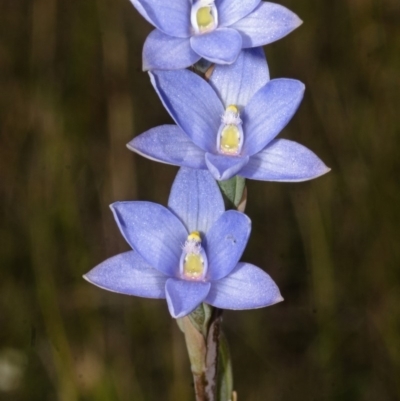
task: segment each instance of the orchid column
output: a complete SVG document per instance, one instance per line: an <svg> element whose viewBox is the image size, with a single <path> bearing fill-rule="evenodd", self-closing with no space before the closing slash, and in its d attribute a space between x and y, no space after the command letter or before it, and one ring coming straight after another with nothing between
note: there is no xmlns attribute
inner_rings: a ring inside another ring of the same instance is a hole
<svg viewBox="0 0 400 401"><path fill-rule="evenodd" d="M222 309L252 309L271 305L283 300L276 284L262 269L240 261L251 231L251 220L244 213L246 178L264 181L297 182L316 178L329 170L315 154L297 142L275 138L288 123L300 104L304 93L304 84L292 79L270 79L267 63L261 46L282 38L302 23L297 16L282 6L258 0L170 0L166 2L155 0L130 0L141 15L155 27L145 42L143 52L143 69L148 71L155 90L176 124L156 127L136 137L128 144L128 148L150 159L181 167L172 187L167 207L148 202L115 202L111 208L121 233L133 250L110 258L84 276L89 282L109 291L144 297L166 299L169 311L184 333L194 379L197 401L234 400L229 353L221 328ZM203 69L205 64L207 72L202 76L184 68L194 66L196 70ZM239 209L226 211L221 190L229 208Z"/></svg>

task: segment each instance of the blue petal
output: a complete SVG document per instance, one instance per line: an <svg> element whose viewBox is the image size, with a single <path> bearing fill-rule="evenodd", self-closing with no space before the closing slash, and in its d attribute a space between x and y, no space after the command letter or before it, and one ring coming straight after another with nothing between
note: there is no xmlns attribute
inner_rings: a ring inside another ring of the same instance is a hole
<svg viewBox="0 0 400 401"><path fill-rule="evenodd" d="M242 39L240 34L235 30L228 28L221 28L205 34L193 36L189 39L193 50L203 58L217 64L231 64L236 60L242 48Z"/></svg>
<svg viewBox="0 0 400 401"><path fill-rule="evenodd" d="M259 4L261 0L242 0L238 1L226 0L216 0L215 2L218 12L218 25L225 27L230 25L236 22L244 17L253 11Z"/></svg>
<svg viewBox="0 0 400 401"><path fill-rule="evenodd" d="M277 286L270 276L256 266L246 263L239 263L232 273L228 276L216 282L212 282L212 286L205 302L219 308L224 309L242 310L259 308L272 305L279 302L284 301Z"/></svg>
<svg viewBox="0 0 400 401"><path fill-rule="evenodd" d="M241 170L240 175L247 178L266 181L297 182L308 180L318 177L330 171L330 170L314 153L305 147L295 142L283 139L273 140L263 151L251 157L249 163Z"/></svg>
<svg viewBox="0 0 400 401"><path fill-rule="evenodd" d="M280 39L288 34L303 23L302 22L297 15L281 5L267 2L261 2L261 4L250 14L231 26L233 28L237 30L242 36L243 48L247 48L261 46L268 44Z"/></svg>
<svg viewBox="0 0 400 401"><path fill-rule="evenodd" d="M170 313L174 318L180 318L185 316L194 310L206 297L210 289L211 285L210 283L191 281L172 279L167 280L165 289L168 306Z"/></svg>
<svg viewBox="0 0 400 401"><path fill-rule="evenodd" d="M143 7L141 3L141 0L130 0L133 5L140 14L151 24L153 24L152 20L151 19L148 15L146 11Z"/></svg>
<svg viewBox="0 0 400 401"><path fill-rule="evenodd" d="M187 231L178 218L168 209L160 205L149 202L138 202L119 202L113 203L110 207L114 214L115 219L121 232L129 244L153 267L166 275L173 276L177 275L179 271L179 262L182 251L182 247L188 235Z"/></svg>
<svg viewBox="0 0 400 401"><path fill-rule="evenodd" d="M190 30L191 25L190 21L191 5L191 0L171 0L167 1L151 0L131 0L132 3L142 15L146 19L162 32L175 37L185 38L189 37L191 33Z"/></svg>
<svg viewBox="0 0 400 401"><path fill-rule="evenodd" d="M244 214L238 211L230 210L223 214L212 227L205 237L205 246L208 259L209 270L207 275L210 281L218 280L228 275L236 266L239 260L242 255L248 240L251 230L251 220Z"/></svg>
<svg viewBox="0 0 400 401"><path fill-rule="evenodd" d="M231 178L235 175L247 164L249 160L248 156L244 157L240 157L219 155L215 155L207 152L205 158L207 166L209 170L216 180L226 180Z"/></svg>
<svg viewBox="0 0 400 401"><path fill-rule="evenodd" d="M114 292L148 298L165 298L165 285L168 277L152 267L136 252L129 251L110 258L100 264L83 276L87 281L103 289Z"/></svg>
<svg viewBox="0 0 400 401"><path fill-rule="evenodd" d="M182 69L192 65L200 59L200 56L192 50L189 38L177 38L167 35L156 29L150 33L146 39L143 50L143 71L157 69L163 70Z"/></svg>
<svg viewBox="0 0 400 401"><path fill-rule="evenodd" d="M286 126L296 111L304 95L304 84L299 81L291 79L274 79L268 83L255 94L243 111L242 115L244 136L243 153L249 155L253 155L263 149Z"/></svg>
<svg viewBox="0 0 400 401"><path fill-rule="evenodd" d="M151 81L161 100L168 111L175 121L197 146L206 151L215 151L216 145L216 138L224 111L223 105L214 91L206 81L194 73L187 70L181 70L177 71L153 71L149 73Z"/></svg>
<svg viewBox="0 0 400 401"><path fill-rule="evenodd" d="M201 149L194 145L190 138L176 125L163 125L152 129L136 137L128 143L127 147L131 150L149 159L162 162L173 165L190 167L196 169L207 169L205 161L205 152Z"/></svg>
<svg viewBox="0 0 400 401"><path fill-rule="evenodd" d="M230 105L235 105L243 108L261 87L262 87L270 80L268 67L263 49L260 47L252 49L247 49L241 52L236 62L231 65L217 65L214 69L209 82L213 87L226 107Z"/></svg>
<svg viewBox="0 0 400 401"><path fill-rule="evenodd" d="M171 189L168 204L169 208L179 217L186 227L188 232L197 231L206 233L209 229L225 211L224 202L218 186L209 171L205 170L196 170L188 168L181 168L178 173Z"/></svg>

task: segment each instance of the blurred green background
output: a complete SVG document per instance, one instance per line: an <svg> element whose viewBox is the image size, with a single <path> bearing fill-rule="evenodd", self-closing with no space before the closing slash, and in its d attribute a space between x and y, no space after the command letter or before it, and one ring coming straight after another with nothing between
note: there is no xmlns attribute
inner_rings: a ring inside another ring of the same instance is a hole
<svg viewBox="0 0 400 401"><path fill-rule="evenodd" d="M194 400L191 377L182 335L168 313L165 302L128 297L103 291L85 282L80 276L104 259L129 248L116 227L107 205L117 200L148 200L165 204L177 168L148 161L127 150L125 144L136 135L156 125L171 122L141 68L141 47L151 28L126 0L0 0L0 344L0 401L123 401ZM294 77L306 83L307 91L299 112L280 136L295 140L314 150L332 169L331 173L311 182L292 184L250 182L247 212L253 221L253 232L243 259L263 267L277 282L286 301L270 308L244 312L225 312L224 328L232 349L235 383L240 401L385 401L400 400L400 303L399 188L400 86L400 4L398 0L287 0L279 2L296 12L306 23L293 33L266 48L272 77Z"/></svg>

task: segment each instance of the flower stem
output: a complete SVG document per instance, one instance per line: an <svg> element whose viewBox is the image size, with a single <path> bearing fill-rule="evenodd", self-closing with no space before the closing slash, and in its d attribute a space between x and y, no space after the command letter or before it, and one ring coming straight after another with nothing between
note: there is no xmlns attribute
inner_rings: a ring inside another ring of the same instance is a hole
<svg viewBox="0 0 400 401"><path fill-rule="evenodd" d="M222 310L202 304L190 315L178 320L178 323L185 336L193 377L196 397L196 401L226 401L231 399L232 395L232 375L229 354L226 341L222 334L221 326L222 320Z"/></svg>
<svg viewBox="0 0 400 401"><path fill-rule="evenodd" d="M184 334L193 376L196 401L237 401L237 394L233 390L233 382L232 369L229 349L227 341L222 332L222 310L202 303L198 308L189 315L177 320L178 325ZM236 176L228 180L217 182L224 197L227 209L236 209L244 213L247 199L247 193L244 178ZM193 70L207 80L212 73L214 66L203 59L193 65Z"/></svg>
<svg viewBox="0 0 400 401"><path fill-rule="evenodd" d="M221 329L222 319L222 310L214 308L213 314L211 318L209 329L207 335L206 365L206 369L205 373L206 377L206 389L208 394L214 396L213 400L218 400L217 395L219 392L219 387L218 376L220 364L220 351L219 353L220 345L220 339L222 328Z"/></svg>
<svg viewBox="0 0 400 401"><path fill-rule="evenodd" d="M245 183L245 179L239 176L235 176L231 178L232 179L217 182L220 188L222 194L225 200L227 210L228 209L236 209L240 211L244 212L245 207L247 198L247 193Z"/></svg>

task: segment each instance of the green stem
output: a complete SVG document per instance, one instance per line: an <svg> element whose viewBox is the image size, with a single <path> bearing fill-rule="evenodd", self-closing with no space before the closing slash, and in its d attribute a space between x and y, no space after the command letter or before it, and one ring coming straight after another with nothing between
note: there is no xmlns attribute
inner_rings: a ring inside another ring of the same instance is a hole
<svg viewBox="0 0 400 401"><path fill-rule="evenodd" d="M222 181L217 181L218 184L225 200L227 210L228 209L236 209L243 212L244 211L247 197L246 193L245 178L239 176L235 176L228 180Z"/></svg>
<svg viewBox="0 0 400 401"><path fill-rule="evenodd" d="M233 399L232 386L232 374L229 354L226 341L222 333L221 325L222 323L222 310L203 304L188 316L178 319L178 324L184 334L189 356L194 382L196 397L196 401L224 401Z"/></svg>
<svg viewBox="0 0 400 401"><path fill-rule="evenodd" d="M222 310L210 306L206 304L202 304L189 315L176 321L184 334L193 376L196 397L196 401L237 401L237 396L233 389L233 380L231 360L227 341L222 332ZM238 175L228 180L217 182L226 203L226 209L234 209L244 212L247 198L245 179ZM212 72L212 66L205 60L201 60L193 66L194 71L207 80Z"/></svg>
<svg viewBox="0 0 400 401"><path fill-rule="evenodd" d="M205 374L206 380L206 389L208 394L212 394L214 400L218 400L219 388L219 383L218 379L220 364L219 356L220 356L219 350L220 346L220 339L222 327L221 328L222 320L222 310L214 308L214 309L209 328L207 335L206 366Z"/></svg>

